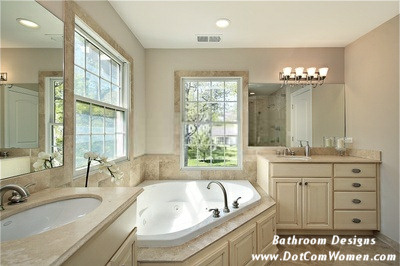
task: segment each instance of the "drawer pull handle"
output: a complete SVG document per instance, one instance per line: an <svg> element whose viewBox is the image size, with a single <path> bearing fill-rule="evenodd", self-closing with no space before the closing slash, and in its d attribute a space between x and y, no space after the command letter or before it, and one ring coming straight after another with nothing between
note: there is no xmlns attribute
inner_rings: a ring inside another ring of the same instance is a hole
<svg viewBox="0 0 400 266"><path fill-rule="evenodd" d="M351 201L355 204L357 204L361 203L361 200L360 199L354 199Z"/></svg>
<svg viewBox="0 0 400 266"><path fill-rule="evenodd" d="M359 223L362 221L360 219L356 218L352 219L352 222L355 223Z"/></svg>
<svg viewBox="0 0 400 266"><path fill-rule="evenodd" d="M361 171L361 169L355 168L351 170L353 171L351 172L356 173L360 173Z"/></svg>
<svg viewBox="0 0 400 266"><path fill-rule="evenodd" d="M353 188L354 187L358 187L356 188L361 187L361 184L359 183L352 183Z"/></svg>

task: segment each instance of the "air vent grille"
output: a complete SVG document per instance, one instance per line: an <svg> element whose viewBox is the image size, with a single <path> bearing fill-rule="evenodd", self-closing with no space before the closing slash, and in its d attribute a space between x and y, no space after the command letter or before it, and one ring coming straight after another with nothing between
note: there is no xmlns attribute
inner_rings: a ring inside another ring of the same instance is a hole
<svg viewBox="0 0 400 266"><path fill-rule="evenodd" d="M222 39L221 35L196 35L197 41L197 42L202 43L217 43L221 42Z"/></svg>

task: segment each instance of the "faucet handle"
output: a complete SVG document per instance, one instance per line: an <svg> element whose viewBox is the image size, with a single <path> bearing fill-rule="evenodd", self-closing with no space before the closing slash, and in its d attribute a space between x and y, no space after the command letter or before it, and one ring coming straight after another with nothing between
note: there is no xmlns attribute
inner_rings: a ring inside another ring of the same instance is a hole
<svg viewBox="0 0 400 266"><path fill-rule="evenodd" d="M238 200L242 198L240 197L239 197L233 202L232 206L233 204L233 208L239 208L239 205Z"/></svg>
<svg viewBox="0 0 400 266"><path fill-rule="evenodd" d="M12 194L8 199L9 203L7 204L11 205L19 203L24 202L27 200L27 197L21 196L18 192L14 190L13 192L12 190Z"/></svg>
<svg viewBox="0 0 400 266"><path fill-rule="evenodd" d="M209 211L213 211L213 217L215 218L219 218L220 216L220 210L219 212L218 208L214 208L216 209L209 209Z"/></svg>

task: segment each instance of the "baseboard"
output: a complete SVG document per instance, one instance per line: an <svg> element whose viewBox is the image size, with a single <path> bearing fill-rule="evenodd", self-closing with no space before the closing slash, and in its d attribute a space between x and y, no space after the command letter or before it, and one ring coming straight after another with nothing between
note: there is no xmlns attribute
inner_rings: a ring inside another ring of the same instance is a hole
<svg viewBox="0 0 400 266"><path fill-rule="evenodd" d="M395 250L398 252L400 252L400 246L399 242L396 241L383 234L380 232L375 232L374 235L380 240L384 242L390 246Z"/></svg>
<svg viewBox="0 0 400 266"><path fill-rule="evenodd" d="M371 230L313 230L295 229L297 230L291 229L277 229L277 234L280 235L374 235L374 232Z"/></svg>

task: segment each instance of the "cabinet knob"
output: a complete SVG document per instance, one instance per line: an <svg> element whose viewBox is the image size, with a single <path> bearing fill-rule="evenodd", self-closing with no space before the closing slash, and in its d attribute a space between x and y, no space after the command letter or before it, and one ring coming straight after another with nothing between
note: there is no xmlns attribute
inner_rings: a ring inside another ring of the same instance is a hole
<svg viewBox="0 0 400 266"><path fill-rule="evenodd" d="M352 186L355 187L361 187L361 184L359 183L352 183Z"/></svg>
<svg viewBox="0 0 400 266"><path fill-rule="evenodd" d="M305 182L305 185L308 185L308 182Z"/></svg>
<svg viewBox="0 0 400 266"><path fill-rule="evenodd" d="M354 199L351 201L355 204L357 204L361 203L361 200L360 199Z"/></svg>
<svg viewBox="0 0 400 266"><path fill-rule="evenodd" d="M300 182L299 184L301 187L302 183L302 182Z"/></svg>
<svg viewBox="0 0 400 266"><path fill-rule="evenodd" d="M353 218L352 221L354 223L360 223L361 221L361 220L357 218Z"/></svg>
<svg viewBox="0 0 400 266"><path fill-rule="evenodd" d="M361 171L361 169L355 168L351 170L353 171L351 172L356 173L360 173Z"/></svg>

